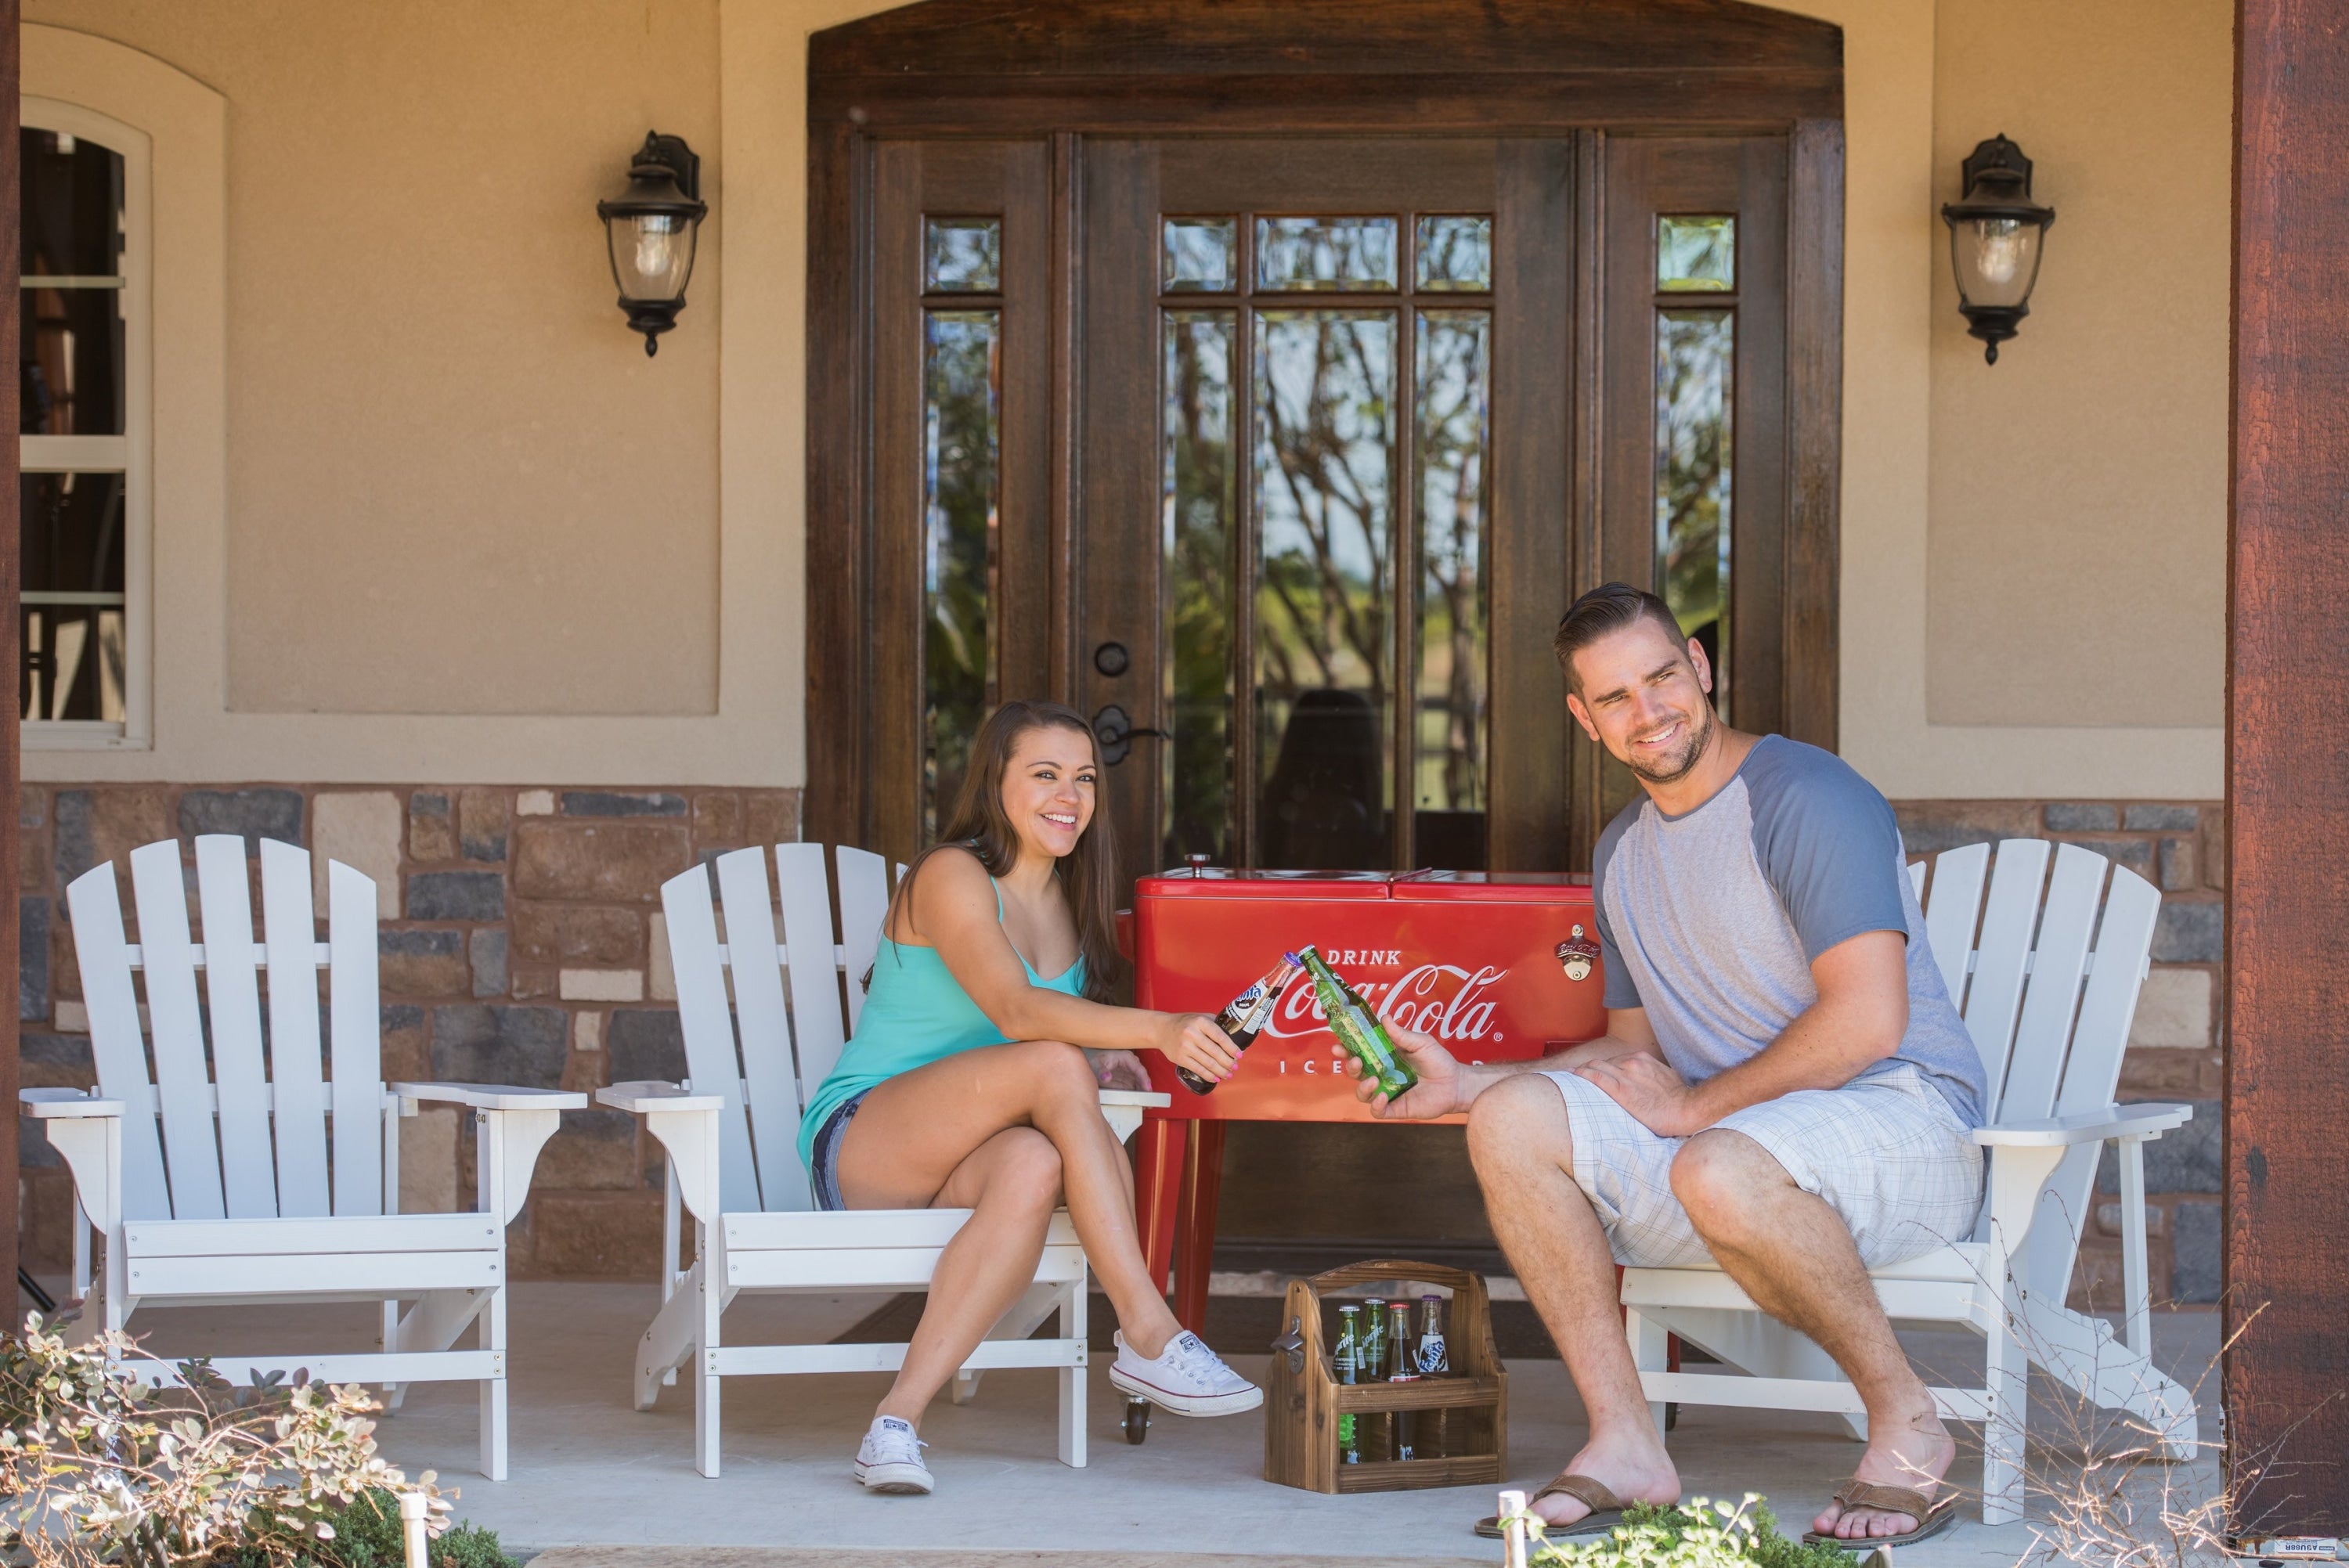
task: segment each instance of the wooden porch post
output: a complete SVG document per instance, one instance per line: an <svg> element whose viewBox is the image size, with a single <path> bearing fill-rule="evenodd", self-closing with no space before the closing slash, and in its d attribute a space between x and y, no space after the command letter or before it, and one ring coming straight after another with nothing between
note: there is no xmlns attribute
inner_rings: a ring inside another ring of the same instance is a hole
<svg viewBox="0 0 2349 1568"><path fill-rule="evenodd" d="M20 772L19 731L20 448L19 439L19 246L20 0L0 0L0 278L8 304L0 313L0 363L9 366L0 396L0 431L10 478L0 496L0 626L5 626L5 697L0 704L0 775L6 786L5 810L0 810L0 1097L5 1097L5 1114L0 1114L0 1169L6 1180L4 1265L9 1276L7 1326L16 1327L26 1306L14 1286L21 1224L16 1100L19 1079L19 928L20 852L17 800Z"/></svg>
<svg viewBox="0 0 2349 1568"><path fill-rule="evenodd" d="M2248 1326L2224 1367L2225 1426L2239 1528L2343 1526L2349 1514L2349 1183L2341 1147L2349 1131L2349 48L2337 0L2239 0L2229 685L2226 1320L2229 1332Z"/></svg>

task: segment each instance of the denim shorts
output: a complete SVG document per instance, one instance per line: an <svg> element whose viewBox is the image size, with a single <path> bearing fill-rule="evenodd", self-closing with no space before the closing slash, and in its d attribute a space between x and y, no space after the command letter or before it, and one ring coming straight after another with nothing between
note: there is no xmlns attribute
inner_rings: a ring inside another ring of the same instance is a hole
<svg viewBox="0 0 2349 1568"><path fill-rule="evenodd" d="M816 1133L812 1145L811 1181L813 1199L819 1211L836 1211L847 1208L839 1190L837 1171L839 1153L848 1126L870 1089L857 1093L835 1108Z"/></svg>

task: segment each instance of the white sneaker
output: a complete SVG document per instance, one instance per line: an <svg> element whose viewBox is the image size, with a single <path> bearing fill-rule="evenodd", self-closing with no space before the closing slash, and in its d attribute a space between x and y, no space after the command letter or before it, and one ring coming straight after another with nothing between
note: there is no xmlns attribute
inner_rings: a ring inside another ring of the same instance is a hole
<svg viewBox="0 0 2349 1568"><path fill-rule="evenodd" d="M855 1480L874 1492L896 1494L929 1494L934 1489L934 1479L921 1458L921 1449L926 1446L916 1439L913 1426L901 1418L883 1416L874 1418L861 1445L854 1466Z"/></svg>
<svg viewBox="0 0 2349 1568"><path fill-rule="evenodd" d="M1262 1390L1236 1373L1193 1333L1186 1330L1174 1336L1156 1359L1147 1359L1127 1346L1121 1333L1112 1336L1119 1353L1108 1371L1109 1381L1119 1390L1175 1413L1189 1416L1221 1416L1257 1408L1263 1401Z"/></svg>

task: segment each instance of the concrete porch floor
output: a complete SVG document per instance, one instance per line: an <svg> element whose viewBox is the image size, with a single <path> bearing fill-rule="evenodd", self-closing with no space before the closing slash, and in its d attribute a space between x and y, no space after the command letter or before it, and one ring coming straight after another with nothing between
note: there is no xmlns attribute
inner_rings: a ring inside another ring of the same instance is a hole
<svg viewBox="0 0 2349 1568"><path fill-rule="evenodd" d="M939 1490L930 1499L866 1496L850 1477L849 1460L885 1381L876 1374L733 1379L727 1384L722 1479L707 1480L693 1470L689 1391L668 1388L649 1413L629 1406L631 1353L657 1301L652 1285L524 1282L512 1295L512 1480L492 1484L477 1472L475 1392L471 1385L419 1385L378 1430L383 1453L412 1475L429 1468L460 1492L457 1516L493 1528L517 1552L637 1546L1228 1554L1263 1560L1498 1563L1499 1548L1468 1532L1494 1503L1490 1487L1326 1498L1262 1481L1262 1414L1202 1421L1159 1414L1143 1446L1127 1445L1119 1428L1123 1406L1097 1356L1090 1375L1090 1466L1071 1470L1055 1460L1052 1373L991 1372L972 1406L938 1401L923 1426ZM1808 1522L1861 1451L1831 1417L1686 1408L1671 1441L1689 1497L1764 1493L1791 1533ZM304 1315L298 1333L254 1333L254 1316L206 1308L138 1315L131 1327L160 1355L207 1349L231 1364L237 1351L362 1348L373 1341L367 1308L329 1308ZM1582 1411L1557 1360L1510 1361L1510 1481L1531 1490L1554 1474L1581 1439ZM874 1297L743 1298L728 1315L730 1339L750 1344L764 1331L821 1341L843 1331L876 1305ZM2036 1533L2030 1524L1986 1528L1970 1501L1954 1529L1900 1555L1902 1568L1990 1568L2031 1555ZM2216 1315L2187 1311L2155 1317L2156 1358L2184 1383L2203 1385L2205 1440L2215 1435ZM2049 1415L2046 1387L2034 1383L2033 1470L2056 1473L2077 1467L2079 1439ZM1980 1365L1979 1342L1963 1336L1915 1335L1909 1344L1921 1364L1951 1373ZM2216 1461L2207 1456L2167 1472L2198 1499L2216 1485ZM1261 1379L1267 1357L1227 1345L1235 1366ZM1978 1461L1967 1454L1952 1475L1961 1487L1977 1483ZM586 1568L605 1554L560 1551L557 1561ZM722 1561L730 1554L657 1553L667 1563Z"/></svg>

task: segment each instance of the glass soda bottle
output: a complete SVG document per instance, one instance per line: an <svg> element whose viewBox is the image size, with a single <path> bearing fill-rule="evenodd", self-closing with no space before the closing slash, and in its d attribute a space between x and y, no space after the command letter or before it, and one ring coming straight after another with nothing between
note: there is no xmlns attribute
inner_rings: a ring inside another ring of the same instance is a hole
<svg viewBox="0 0 2349 1568"><path fill-rule="evenodd" d="M1419 1337L1416 1348L1417 1369L1423 1376L1448 1374L1448 1355L1442 1316L1442 1297L1433 1293L1422 1295L1422 1315Z"/></svg>
<svg viewBox="0 0 2349 1568"><path fill-rule="evenodd" d="M1361 1381L1378 1381L1385 1379L1388 1346L1386 1303L1381 1298L1368 1298L1364 1304L1363 1325L1358 1338L1357 1359ZM1372 1413L1362 1417L1357 1422L1358 1435L1366 1437L1374 1453L1385 1448L1392 1429L1392 1416Z"/></svg>
<svg viewBox="0 0 2349 1568"><path fill-rule="evenodd" d="M1396 1049L1377 1016L1331 970L1315 947L1309 944L1296 955L1305 972L1310 975L1326 1020L1341 1047L1359 1060L1389 1099L1401 1096L1418 1083L1416 1075Z"/></svg>
<svg viewBox="0 0 2349 1568"><path fill-rule="evenodd" d="M1412 1369L1413 1353L1410 1342L1410 1309L1404 1302L1395 1302L1389 1306L1388 1353L1385 1376L1390 1382L1417 1381L1420 1375ZM1396 1411L1392 1418L1393 1439L1392 1457L1397 1462L1416 1459L1416 1411Z"/></svg>
<svg viewBox="0 0 2349 1568"><path fill-rule="evenodd" d="M1340 1306L1340 1326L1333 1354L1337 1381L1341 1384L1352 1384L1358 1382L1359 1366L1358 1306L1349 1305Z"/></svg>
<svg viewBox="0 0 2349 1568"><path fill-rule="evenodd" d="M1358 1429L1358 1417L1351 1413L1341 1413L1339 1418L1338 1435L1341 1462L1345 1464L1358 1464L1361 1462Z"/></svg>
<svg viewBox="0 0 2349 1568"><path fill-rule="evenodd" d="M1284 954L1282 961L1228 1003L1215 1019L1238 1051L1245 1052L1270 1019L1278 997L1301 969L1293 954ZM1176 1075L1185 1088L1199 1095L1212 1094L1217 1084L1184 1068L1176 1068Z"/></svg>

